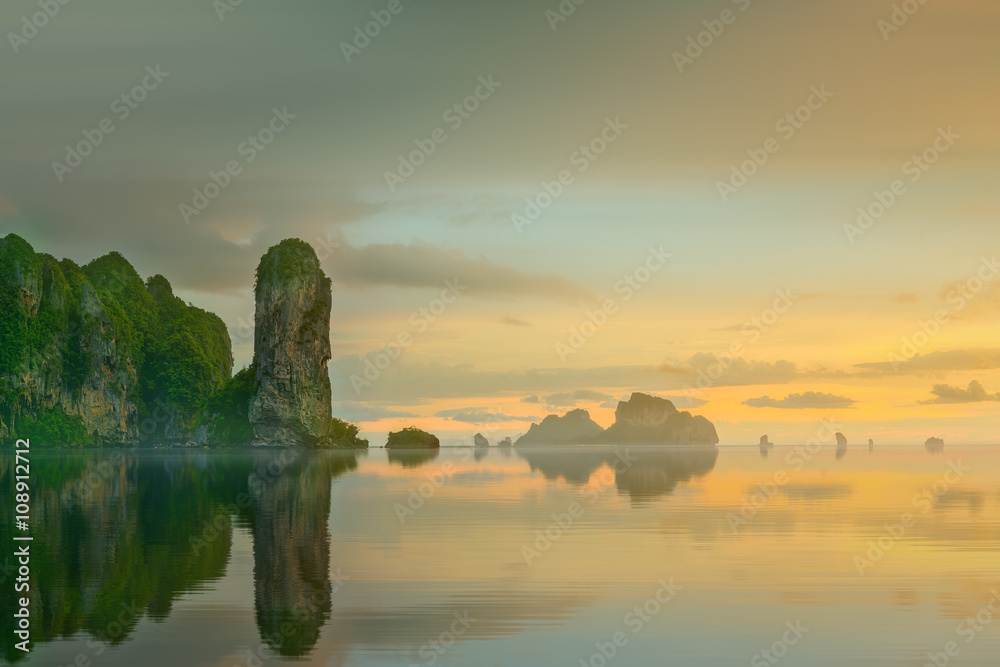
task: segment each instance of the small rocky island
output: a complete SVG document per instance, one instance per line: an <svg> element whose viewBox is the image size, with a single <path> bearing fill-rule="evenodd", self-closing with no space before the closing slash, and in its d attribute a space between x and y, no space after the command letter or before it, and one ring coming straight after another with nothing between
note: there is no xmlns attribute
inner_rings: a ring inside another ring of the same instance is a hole
<svg viewBox="0 0 1000 667"><path fill-rule="evenodd" d="M388 439L385 448L390 449L440 449L440 442L437 437L414 427L410 427L398 432L389 432Z"/></svg>
<svg viewBox="0 0 1000 667"><path fill-rule="evenodd" d="M943 451L945 444L944 439L937 437L929 437L925 442L925 447L928 451L933 452L939 452Z"/></svg>
<svg viewBox="0 0 1000 667"><path fill-rule="evenodd" d="M539 424L532 424L528 432L514 443L517 447L559 444L637 444L660 445L715 445L720 442L714 425L703 417L680 411L669 400L637 392L632 394L629 400L619 402L616 411L614 424L606 430L592 420L586 410L579 409L571 411L562 417L550 415Z"/></svg>

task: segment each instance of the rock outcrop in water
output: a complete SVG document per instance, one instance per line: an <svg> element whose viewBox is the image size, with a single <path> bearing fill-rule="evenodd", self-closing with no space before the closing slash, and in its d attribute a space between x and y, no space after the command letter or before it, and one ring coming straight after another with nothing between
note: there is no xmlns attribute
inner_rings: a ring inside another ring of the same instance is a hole
<svg viewBox="0 0 1000 667"><path fill-rule="evenodd" d="M478 448L482 448L489 447L489 440L480 433L476 433L474 437L474 445Z"/></svg>
<svg viewBox="0 0 1000 667"><path fill-rule="evenodd" d="M718 445L719 439L714 425L704 417L691 415L691 413L678 411L671 401L662 398L640 393L633 393L628 401L619 402L615 417L615 423L596 438L595 442L614 444L706 445Z"/></svg>
<svg viewBox="0 0 1000 667"><path fill-rule="evenodd" d="M938 452L943 451L945 443L942 438L934 437L929 437L925 442L925 448L929 451L934 452Z"/></svg>
<svg viewBox="0 0 1000 667"><path fill-rule="evenodd" d="M561 418L555 415L549 415L539 424L532 424L527 433L515 442L516 446L558 444L569 444L587 442L592 442L594 438L603 433L603 429L590 418L589 412L582 409L577 409L569 412Z"/></svg>
<svg viewBox="0 0 1000 667"><path fill-rule="evenodd" d="M841 447L846 446L848 442L845 436L842 433L838 432L835 435L837 447Z"/></svg>
<svg viewBox="0 0 1000 667"><path fill-rule="evenodd" d="M440 449L440 440L433 435L416 428L410 427L398 432L393 432L389 433L387 442L385 446L388 449Z"/></svg>
<svg viewBox="0 0 1000 667"><path fill-rule="evenodd" d="M261 260L257 270L254 355L255 384L248 415L257 445L325 445L330 438L332 411L328 363L331 357L329 334L331 303L331 282L323 271L313 248L299 239L288 239L271 248Z"/></svg>
<svg viewBox="0 0 1000 667"><path fill-rule="evenodd" d="M677 445L716 445L719 439L714 425L703 417L680 411L669 400L640 393L633 393L628 401L619 402L616 412L615 424L605 430L593 421L587 411L580 409L574 410L561 417L550 415L539 424L533 424L527 433L515 442L515 446L558 444L642 444Z"/></svg>

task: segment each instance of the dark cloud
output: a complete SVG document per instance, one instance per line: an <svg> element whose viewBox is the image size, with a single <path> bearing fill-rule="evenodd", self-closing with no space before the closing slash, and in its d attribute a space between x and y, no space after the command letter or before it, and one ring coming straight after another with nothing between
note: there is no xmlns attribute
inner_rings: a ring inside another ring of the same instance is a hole
<svg viewBox="0 0 1000 667"><path fill-rule="evenodd" d="M560 275L532 273L497 264L484 257L471 258L459 251L431 245L392 243L340 248L326 268L335 282L352 287L378 286L443 288L446 281L456 281L468 287L467 295L491 298L529 297L536 296L573 303L594 301L594 294Z"/></svg>
<svg viewBox="0 0 1000 667"><path fill-rule="evenodd" d="M891 295L890 300L894 303L905 305L917 305L921 303L920 295L916 292L905 292L901 293L898 293Z"/></svg>
<svg viewBox="0 0 1000 667"><path fill-rule="evenodd" d="M866 370L871 375L911 374L915 375L940 373L954 371L980 371L1000 368L1000 348L956 350L934 352L924 355L917 355L908 360L857 364L856 367Z"/></svg>
<svg viewBox="0 0 1000 667"><path fill-rule="evenodd" d="M349 422L371 422L383 419L402 418L418 418L417 414L391 409L380 405L361 403L345 402L333 404L333 416Z"/></svg>
<svg viewBox="0 0 1000 667"><path fill-rule="evenodd" d="M435 416L462 423L478 425L499 423L515 421L530 421L537 418L531 416L525 417L514 416L490 412L485 408L465 408L461 409L446 410L438 412Z"/></svg>
<svg viewBox="0 0 1000 667"><path fill-rule="evenodd" d="M545 396L543 400L548 407L554 408L575 406L584 403L604 402L615 399L607 394L591 390L576 390L571 392L558 393Z"/></svg>
<svg viewBox="0 0 1000 667"><path fill-rule="evenodd" d="M512 326L523 327L529 327L532 325L530 323L524 320L510 316L502 316L498 319L500 323Z"/></svg>
<svg viewBox="0 0 1000 667"><path fill-rule="evenodd" d="M856 401L852 399L827 393L815 392L805 392L801 394L791 394L782 399L774 399L768 396L748 399L742 403L751 407L763 408L767 407L785 409L840 409L853 407Z"/></svg>
<svg viewBox="0 0 1000 667"><path fill-rule="evenodd" d="M934 394L935 398L919 402L923 404L956 404L995 401L1000 401L1000 393L988 393L979 381L973 380L969 384L967 389L943 384L934 385L931 393Z"/></svg>

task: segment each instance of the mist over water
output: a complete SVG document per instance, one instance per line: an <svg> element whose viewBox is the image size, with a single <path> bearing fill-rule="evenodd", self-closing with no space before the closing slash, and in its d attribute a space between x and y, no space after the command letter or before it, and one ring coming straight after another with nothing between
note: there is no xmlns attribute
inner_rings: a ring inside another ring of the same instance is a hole
<svg viewBox="0 0 1000 667"><path fill-rule="evenodd" d="M623 447L443 448L436 456L402 455L377 449L362 453L260 451L233 453L203 451L34 453L32 651L19 665L70 665L82 655L95 665L260 665L293 661L306 665L547 665L770 664L769 658L790 665L923 665L951 647L953 665L994 665L1000 639L991 617L1000 612L1000 448L848 447L826 447L815 453L780 445L764 450L753 447ZM0 493L12 491L12 458L0 459ZM4 656L21 658L5 636ZM3 614L15 603L4 595Z"/></svg>

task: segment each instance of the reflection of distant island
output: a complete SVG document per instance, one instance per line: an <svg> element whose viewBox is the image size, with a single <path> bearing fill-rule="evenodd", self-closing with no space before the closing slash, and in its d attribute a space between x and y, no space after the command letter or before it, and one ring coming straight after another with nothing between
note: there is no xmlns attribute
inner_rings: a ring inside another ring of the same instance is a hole
<svg viewBox="0 0 1000 667"><path fill-rule="evenodd" d="M388 460L390 464L398 464L405 468L417 468L430 462L436 459L440 452L440 448L410 449L398 449L388 448L387 451Z"/></svg>
<svg viewBox="0 0 1000 667"><path fill-rule="evenodd" d="M846 438L843 434L839 432L835 434L837 447L836 452L836 459L841 459L846 455L847 451L847 446L848 442Z"/></svg>
<svg viewBox="0 0 1000 667"><path fill-rule="evenodd" d="M628 401L619 402L615 415L615 422L606 430L591 419L588 411L580 409L571 411L562 417L550 415L539 424L532 424L528 432L514 443L517 447L558 444L645 444L676 445L715 445L720 442L714 425L703 417L680 411L669 400L640 393L633 393Z"/></svg>
<svg viewBox="0 0 1000 667"><path fill-rule="evenodd" d="M570 484L581 485L587 483L593 473L606 465L615 470L615 483L619 492L628 494L634 501L647 500L672 493L677 484L708 473L714 468L719 453L716 446L678 447L674 448L648 447L624 448L599 446L579 449L570 456L560 447L518 448L518 455L529 463L532 470L540 472L549 480L565 479Z"/></svg>

